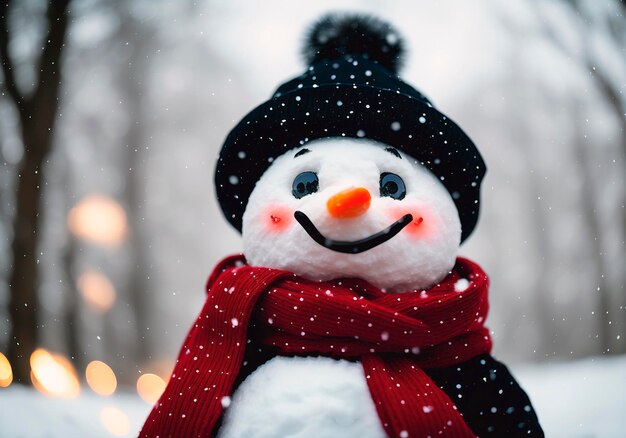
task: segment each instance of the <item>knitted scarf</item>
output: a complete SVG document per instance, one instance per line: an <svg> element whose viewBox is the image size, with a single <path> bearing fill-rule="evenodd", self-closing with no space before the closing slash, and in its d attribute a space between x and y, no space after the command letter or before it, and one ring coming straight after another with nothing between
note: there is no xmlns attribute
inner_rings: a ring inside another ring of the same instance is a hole
<svg viewBox="0 0 626 438"><path fill-rule="evenodd" d="M478 265L466 259L458 258L454 269L443 281L427 290L387 294L362 280L347 279L324 282L308 281L290 272L246 265L242 256L232 256L219 263L207 281L207 299L183 345L168 385L143 426L140 437L207 437L216 435L216 429L243 363L245 350L255 347L249 344L251 338L281 355L318 355L361 360L370 393L385 431L389 437L475 437L450 399L428 376L422 369L449 366L491 351L491 338L483 324L488 308L488 278ZM254 333L248 333L249 325L254 325Z"/></svg>

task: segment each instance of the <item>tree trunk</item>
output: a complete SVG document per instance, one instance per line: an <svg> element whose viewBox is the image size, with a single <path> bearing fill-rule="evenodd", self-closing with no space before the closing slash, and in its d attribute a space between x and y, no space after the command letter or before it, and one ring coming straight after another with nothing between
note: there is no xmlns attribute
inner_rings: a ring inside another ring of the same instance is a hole
<svg viewBox="0 0 626 438"><path fill-rule="evenodd" d="M602 245L602 229L595 199L600 190L594 186L593 172L589 165L592 160L588 155L590 148L586 141L587 136L582 128L584 118L583 113L584 107L580 99L574 98L573 103L575 130L574 151L577 157L576 162L580 169L579 174L582 180L581 188L582 192L581 201L581 211L589 227L591 257L589 261L593 265L597 281L596 297L598 314L597 316L598 340L601 349L600 355L615 353L611 348L612 329L611 329L613 312L611 306L611 297L612 291L606 277L607 271L605 260L604 249Z"/></svg>
<svg viewBox="0 0 626 438"><path fill-rule="evenodd" d="M11 332L9 338L8 359L12 365L15 382L30 385L30 355L38 344L38 265L37 254L39 238L39 222L41 218L43 170L42 166L51 149L54 124L59 105L59 91L61 80L60 62L67 29L69 0L58 0L49 3L46 13L47 31L44 35L42 52L37 62L38 76L35 89L31 96L24 96L15 81L12 62L8 52L10 37L8 18L11 0L4 0L0 5L0 58L4 78L3 85L15 105L19 116L24 152L24 157L19 166L17 182L15 215L13 219L13 235L11 248L13 259L9 280L10 295L9 310L11 321Z"/></svg>
<svg viewBox="0 0 626 438"><path fill-rule="evenodd" d="M40 209L41 171L42 155L36 156L26 155L19 169L16 197L16 208L13 224L14 234L12 244L13 263L10 275L9 286L11 291L9 308L12 322L8 358L13 368L14 380L19 383L29 384L30 368L29 361L30 355L37 345L37 314L39 303L37 293L38 279L37 246L39 235L38 218ZM24 130L24 143L29 144L27 137L29 129Z"/></svg>
<svg viewBox="0 0 626 438"><path fill-rule="evenodd" d="M137 335L134 356L135 363L143 363L149 356L151 350L150 338L146 336L146 331L149 326L150 304L149 278L151 269L150 256L147 250L149 239L145 231L145 202L143 191L145 185L144 168L146 138L144 134L145 108L144 96L146 92L144 80L149 76L150 59L149 54L154 50L153 43L154 35L151 28L144 26L131 17L126 17L120 26L119 35L122 40L130 42L131 50L127 69L122 70L119 81L131 122L124 139L126 146L126 162L129 169L126 178L125 204L130 230L129 248L131 253L133 266L128 283L129 298Z"/></svg>
<svg viewBox="0 0 626 438"><path fill-rule="evenodd" d="M75 275L73 267L77 246L76 237L69 235L68 242L63 255L63 263L65 278L65 298L66 302L65 309L65 322L64 320L65 335L67 342L67 352L69 356L74 362L76 368L82 369L85 364L84 353L81 354L79 334L81 328L80 319L80 298L76 289Z"/></svg>

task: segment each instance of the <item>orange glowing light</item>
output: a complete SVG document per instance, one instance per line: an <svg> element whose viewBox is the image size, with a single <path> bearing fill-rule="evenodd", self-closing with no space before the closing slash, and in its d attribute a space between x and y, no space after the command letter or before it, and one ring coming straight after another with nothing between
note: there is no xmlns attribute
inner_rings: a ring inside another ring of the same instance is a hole
<svg viewBox="0 0 626 438"><path fill-rule="evenodd" d="M137 381L137 391L140 397L147 403L151 405L155 404L165 389L167 383L162 378L155 374L147 373L139 377Z"/></svg>
<svg viewBox="0 0 626 438"><path fill-rule="evenodd" d="M100 420L109 433L116 436L125 436L129 434L130 430L130 421L128 416L124 412L117 408L112 406L107 406L102 409L100 413Z"/></svg>
<svg viewBox="0 0 626 438"><path fill-rule="evenodd" d="M86 380L90 388L96 393L100 395L107 396L111 395L115 392L117 385L117 380L114 372L106 363L99 361L92 361L87 365L85 373Z"/></svg>
<svg viewBox="0 0 626 438"><path fill-rule="evenodd" d="M108 278L99 272L89 270L82 273L77 280L77 285L80 292L87 305L93 310L99 313L105 313L112 307L116 299L116 292L114 286Z"/></svg>
<svg viewBox="0 0 626 438"><path fill-rule="evenodd" d="M67 220L67 225L69 229L75 236L97 244L108 246L116 246L122 244L126 239L128 231L126 214L123 208L114 200L108 197L97 195L90 195L82 200L70 210Z"/></svg>
<svg viewBox="0 0 626 438"><path fill-rule="evenodd" d="M39 348L33 352L30 358L31 372L31 379L34 386L37 390L46 395L65 398L73 398L79 395L80 389L80 385L76 371L70 361L61 355L56 354L52 354L43 349Z"/></svg>
<svg viewBox="0 0 626 438"><path fill-rule="evenodd" d="M7 387L11 384L13 379L12 368L7 358L0 351L0 387Z"/></svg>

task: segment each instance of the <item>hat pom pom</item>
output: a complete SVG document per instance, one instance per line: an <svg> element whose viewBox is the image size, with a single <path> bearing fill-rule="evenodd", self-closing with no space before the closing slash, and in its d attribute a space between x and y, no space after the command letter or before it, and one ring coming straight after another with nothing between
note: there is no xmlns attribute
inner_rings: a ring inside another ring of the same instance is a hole
<svg viewBox="0 0 626 438"><path fill-rule="evenodd" d="M348 55L361 55L380 64L396 74L401 67L404 48L404 43L398 32L388 23L372 16L359 14L338 14L334 13L324 16L313 25L307 35L303 49L304 56L309 65L324 60L332 60Z"/></svg>

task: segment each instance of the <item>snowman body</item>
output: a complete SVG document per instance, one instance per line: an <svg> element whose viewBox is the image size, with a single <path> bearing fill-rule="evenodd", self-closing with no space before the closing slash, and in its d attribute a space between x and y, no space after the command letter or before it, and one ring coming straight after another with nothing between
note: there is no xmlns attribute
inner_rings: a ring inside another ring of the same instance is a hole
<svg viewBox="0 0 626 438"><path fill-rule="evenodd" d="M339 436L349 438L382 438L386 436L377 414L367 386L361 363L322 357L279 357L272 359L253 372L240 386L233 396L231 403L225 414L223 425L218 436L222 438L277 437L309 437L330 438Z"/></svg>
<svg viewBox="0 0 626 438"><path fill-rule="evenodd" d="M248 264L288 270L311 280L325 281L344 277L358 277L390 293L428 288L446 276L454 265L460 241L460 224L458 214L449 193L436 177L415 160L387 145L364 139L331 138L312 142L302 147L291 150L276 159L257 184L251 196L243 218L244 251ZM385 434L369 392L361 363L324 357L278 357L270 360L251 373L235 392L225 415L219 437L328 437L383 438ZM358 242L387 229L391 225L409 213L412 218L397 234L375 247L346 252L335 251L314 240L293 215L302 211L328 242Z"/></svg>

